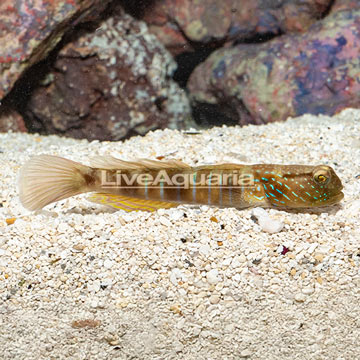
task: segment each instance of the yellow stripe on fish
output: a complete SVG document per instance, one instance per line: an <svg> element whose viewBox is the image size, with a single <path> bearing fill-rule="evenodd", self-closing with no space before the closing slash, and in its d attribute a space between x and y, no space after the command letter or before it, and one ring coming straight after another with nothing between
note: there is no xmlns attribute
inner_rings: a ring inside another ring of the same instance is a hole
<svg viewBox="0 0 360 360"><path fill-rule="evenodd" d="M253 165L222 164L192 167L180 161L175 160L165 161L144 160L134 161L125 161L111 157L99 157L94 160L91 167L61 157L46 155L41 155L31 159L22 169L19 178L20 200L25 207L31 210L37 210L53 202L81 193L94 192L90 197L91 201L127 211L139 210L146 211L172 207L182 204L205 204L214 206L244 208L253 206L297 208L316 207L331 205L340 202L343 197L341 181L332 168L327 166L257 164Z"/></svg>
<svg viewBox="0 0 360 360"><path fill-rule="evenodd" d="M128 212L135 211L146 211L150 212L155 211L160 208L169 208L179 206L175 203L164 202L160 201L152 201L141 199L136 199L119 195L110 194L106 193L94 193L87 199L96 203L105 205L110 206L117 209L121 209Z"/></svg>

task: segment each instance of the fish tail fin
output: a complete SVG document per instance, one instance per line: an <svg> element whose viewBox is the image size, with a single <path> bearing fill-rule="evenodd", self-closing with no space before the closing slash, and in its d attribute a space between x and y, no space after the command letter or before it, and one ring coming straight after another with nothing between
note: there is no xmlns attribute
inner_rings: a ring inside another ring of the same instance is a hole
<svg viewBox="0 0 360 360"><path fill-rule="evenodd" d="M40 155L30 159L28 163L24 165L20 172L19 179L19 192L20 200L24 207L30 210L38 210L51 203L60 200L79 194L90 191L89 183L91 183L91 174L92 168L70 160L56 156L48 155Z"/></svg>

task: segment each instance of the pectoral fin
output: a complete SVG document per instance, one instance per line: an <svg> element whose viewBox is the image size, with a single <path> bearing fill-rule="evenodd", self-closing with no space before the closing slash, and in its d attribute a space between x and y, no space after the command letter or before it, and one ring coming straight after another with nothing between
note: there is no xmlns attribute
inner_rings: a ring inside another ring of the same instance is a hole
<svg viewBox="0 0 360 360"><path fill-rule="evenodd" d="M92 202L113 207L113 208L120 209L124 210L128 212L135 211L145 211L152 212L157 210L161 208L170 208L175 207L179 205L178 203L174 203L161 201L141 199L124 196L105 193L94 193L89 196L88 200Z"/></svg>
<svg viewBox="0 0 360 360"><path fill-rule="evenodd" d="M256 186L258 187L251 188L247 188L243 190L243 198L246 203L250 206L268 206L269 204L268 196L267 196L263 187L261 186Z"/></svg>

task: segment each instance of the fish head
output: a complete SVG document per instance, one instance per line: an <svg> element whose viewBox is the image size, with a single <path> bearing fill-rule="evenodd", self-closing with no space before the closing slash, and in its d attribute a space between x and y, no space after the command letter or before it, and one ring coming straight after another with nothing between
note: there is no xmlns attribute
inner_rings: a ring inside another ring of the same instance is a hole
<svg viewBox="0 0 360 360"><path fill-rule="evenodd" d="M312 173L310 184L312 184L311 189L308 191L313 195L313 199L311 202L311 206L326 206L335 204L339 202L343 199L344 195L342 191L343 187L342 182L333 169L329 166L324 165L320 165L315 167Z"/></svg>
<svg viewBox="0 0 360 360"><path fill-rule="evenodd" d="M275 172L271 172L272 175L263 177L263 184L268 203L274 206L280 206L292 208L299 208L329 206L335 204L341 201L345 195L342 192L343 186L340 179L332 168L326 165L312 166L293 165L280 168Z"/></svg>

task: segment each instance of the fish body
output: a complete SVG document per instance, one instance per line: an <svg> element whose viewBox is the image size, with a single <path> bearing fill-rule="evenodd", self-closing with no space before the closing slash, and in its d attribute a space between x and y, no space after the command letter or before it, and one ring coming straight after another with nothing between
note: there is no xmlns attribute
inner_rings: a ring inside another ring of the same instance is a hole
<svg viewBox="0 0 360 360"><path fill-rule="evenodd" d="M24 206L31 210L37 210L52 202L85 192L95 192L89 197L92 201L128 211L139 210L153 211L159 208L167 208L183 204L203 204L224 207L246 208L251 206L297 208L316 207L331 205L339 202L343 197L341 181L331 167L327 166L257 164L253 165L223 164L192 167L182 162L174 160L166 161L140 160L135 162L125 161L111 157L98 157L90 167L59 157L47 155L41 155L32 159L25 165L20 174L20 198Z"/></svg>

